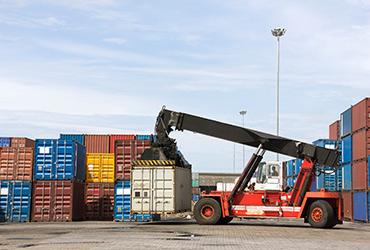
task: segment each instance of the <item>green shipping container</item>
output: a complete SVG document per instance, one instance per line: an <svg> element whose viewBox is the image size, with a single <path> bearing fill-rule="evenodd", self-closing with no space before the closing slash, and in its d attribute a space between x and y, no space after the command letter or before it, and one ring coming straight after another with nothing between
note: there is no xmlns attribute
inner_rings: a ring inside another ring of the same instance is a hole
<svg viewBox="0 0 370 250"><path fill-rule="evenodd" d="M192 183L192 187L199 187L199 180L194 180L193 178Z"/></svg>

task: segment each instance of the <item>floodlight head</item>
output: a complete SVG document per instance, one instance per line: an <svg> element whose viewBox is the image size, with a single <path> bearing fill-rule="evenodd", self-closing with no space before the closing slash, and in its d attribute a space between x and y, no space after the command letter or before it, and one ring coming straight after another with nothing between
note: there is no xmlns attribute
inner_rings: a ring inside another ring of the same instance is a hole
<svg viewBox="0 0 370 250"><path fill-rule="evenodd" d="M243 110L239 112L241 114L239 115L244 115L248 112L245 110Z"/></svg>
<svg viewBox="0 0 370 250"><path fill-rule="evenodd" d="M286 31L286 29L282 28L276 28L271 30L273 36L278 37L280 37L284 35Z"/></svg>

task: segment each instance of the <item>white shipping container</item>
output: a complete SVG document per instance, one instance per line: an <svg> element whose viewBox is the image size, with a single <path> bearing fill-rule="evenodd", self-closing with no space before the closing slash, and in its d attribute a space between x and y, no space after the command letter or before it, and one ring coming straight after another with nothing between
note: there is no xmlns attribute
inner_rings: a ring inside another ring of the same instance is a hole
<svg viewBox="0 0 370 250"><path fill-rule="evenodd" d="M192 190L192 177L190 168L184 168L173 166L133 166L131 172L131 209L132 213L146 213L159 214L183 212L191 210Z"/></svg>
<svg viewBox="0 0 370 250"><path fill-rule="evenodd" d="M217 182L216 190L219 191L232 191L235 186L235 183L231 183Z"/></svg>

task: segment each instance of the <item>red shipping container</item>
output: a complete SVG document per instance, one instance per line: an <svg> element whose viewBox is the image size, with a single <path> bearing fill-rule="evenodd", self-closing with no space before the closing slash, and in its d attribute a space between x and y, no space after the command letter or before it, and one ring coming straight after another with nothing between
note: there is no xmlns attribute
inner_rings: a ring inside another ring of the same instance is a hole
<svg viewBox="0 0 370 250"><path fill-rule="evenodd" d="M34 152L34 148L23 148L5 147L0 149L0 180L15 180L28 181L32 181L33 166Z"/></svg>
<svg viewBox="0 0 370 250"><path fill-rule="evenodd" d="M200 188L196 187L192 187L192 194L200 194Z"/></svg>
<svg viewBox="0 0 370 250"><path fill-rule="evenodd" d="M31 220L37 222L66 221L75 221L84 219L84 183L75 181L33 181L32 203Z"/></svg>
<svg viewBox="0 0 370 250"><path fill-rule="evenodd" d="M130 180L131 171L132 165L132 160L139 160L141 157L141 155L146 149L151 147L151 141L145 141L143 140L139 141L133 140L129 141L123 140L117 140L115 146L115 176L116 180Z"/></svg>
<svg viewBox="0 0 370 250"><path fill-rule="evenodd" d="M354 190L366 190L368 185L368 173L367 175L368 169L368 164L367 160L368 159L364 160L353 162L352 167L352 186Z"/></svg>
<svg viewBox="0 0 370 250"><path fill-rule="evenodd" d="M352 132L355 132L359 130L364 129L370 128L370 98L366 98L361 101L352 107Z"/></svg>
<svg viewBox="0 0 370 250"><path fill-rule="evenodd" d="M114 153L115 151L115 142L118 140L135 140L135 135L126 135L123 134L119 135L110 135L110 153Z"/></svg>
<svg viewBox="0 0 370 250"><path fill-rule="evenodd" d="M352 192L342 192L343 204L343 206L344 218L348 220L353 220L353 196Z"/></svg>
<svg viewBox="0 0 370 250"><path fill-rule="evenodd" d="M87 220L113 220L114 206L114 183L87 183L85 191L85 214Z"/></svg>
<svg viewBox="0 0 370 250"><path fill-rule="evenodd" d="M110 139L109 135L85 135L85 141L86 153L109 153L109 145Z"/></svg>
<svg viewBox="0 0 370 250"><path fill-rule="evenodd" d="M19 148L29 147L34 148L35 144L34 140L32 140L28 138L16 137L12 137L11 140L11 147L21 147Z"/></svg>
<svg viewBox="0 0 370 250"><path fill-rule="evenodd" d="M362 129L352 134L352 143L353 161L355 161L367 159L368 155L370 155L370 129Z"/></svg>
<svg viewBox="0 0 370 250"><path fill-rule="evenodd" d="M338 120L336 121L329 126L329 139L332 140L339 140L340 136L340 121Z"/></svg>

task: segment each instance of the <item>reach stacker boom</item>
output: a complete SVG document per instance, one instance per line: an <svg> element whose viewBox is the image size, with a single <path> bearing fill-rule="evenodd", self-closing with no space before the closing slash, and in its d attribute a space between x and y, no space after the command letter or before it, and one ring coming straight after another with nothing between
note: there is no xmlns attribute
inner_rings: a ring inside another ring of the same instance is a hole
<svg viewBox="0 0 370 250"><path fill-rule="evenodd" d="M337 150L329 149L298 141L254 130L212 120L188 114L173 111L163 108L158 116L155 128L157 139L152 148L144 152L142 159L175 159L179 165L188 163L178 151L175 140L169 137L169 133L174 129L181 131L186 130L258 148L250 159L235 186L231 192L213 191L202 194L200 200L195 204L194 215L198 224L226 224L236 217L246 218L251 217L268 218L302 218L312 226L319 228L331 228L342 223L342 200L339 192L328 192L323 189L316 192L311 192L310 188L316 173L320 170L320 166L330 166L337 168L339 160L339 154ZM247 190L248 185L266 150L302 159L303 163L294 186L291 191L275 190Z"/></svg>

